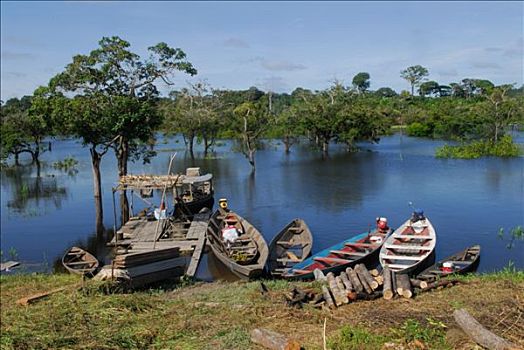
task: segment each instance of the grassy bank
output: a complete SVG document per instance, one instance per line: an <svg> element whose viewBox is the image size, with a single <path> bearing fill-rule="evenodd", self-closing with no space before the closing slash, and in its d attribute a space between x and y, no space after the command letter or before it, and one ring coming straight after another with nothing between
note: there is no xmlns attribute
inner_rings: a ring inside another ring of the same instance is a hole
<svg viewBox="0 0 524 350"><path fill-rule="evenodd" d="M23 296L78 282L78 277L69 275L1 276L0 280L1 294L1 349L45 349L49 348L92 349L258 349L249 341L249 330L258 327L266 327L296 338L307 349L322 349L322 328L326 319L328 349L377 349L386 348L451 349L455 348L470 349L474 346L453 322L452 311L456 308L465 308L487 328L522 346L523 325L518 322L524 315L524 272L506 272L464 278L466 283L451 288L425 293L413 299L380 300L358 302L330 311L307 307L300 309L286 307L282 295L296 284L318 288L315 284L291 283L283 281L268 281L269 293L261 296L258 282L233 282L197 283L192 285L164 287L124 294L107 293L99 286L89 285L83 289L71 289L26 307L16 305L15 301Z"/></svg>

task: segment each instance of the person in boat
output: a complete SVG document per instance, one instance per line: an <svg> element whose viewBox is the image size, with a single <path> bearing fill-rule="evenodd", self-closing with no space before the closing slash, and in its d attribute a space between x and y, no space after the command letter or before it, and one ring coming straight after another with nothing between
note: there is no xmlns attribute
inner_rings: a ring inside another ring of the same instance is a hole
<svg viewBox="0 0 524 350"><path fill-rule="evenodd" d="M389 227L388 225L387 218L383 217L377 217L376 220L376 229L378 233L380 233L384 234L388 232L390 228Z"/></svg>
<svg viewBox="0 0 524 350"><path fill-rule="evenodd" d="M415 209L412 214L411 221L411 223L414 223L423 220L425 220L424 211L421 209Z"/></svg>

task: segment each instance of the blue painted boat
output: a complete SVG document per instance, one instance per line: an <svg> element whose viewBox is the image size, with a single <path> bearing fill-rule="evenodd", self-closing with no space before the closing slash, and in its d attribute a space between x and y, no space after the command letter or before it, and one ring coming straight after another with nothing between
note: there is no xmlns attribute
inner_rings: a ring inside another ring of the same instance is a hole
<svg viewBox="0 0 524 350"><path fill-rule="evenodd" d="M356 265L362 263L369 267L373 267L378 261L378 254L383 243L392 230L388 228L387 230L380 230L376 229L370 232L366 232L355 236L321 251L300 263L295 265L284 272L281 277L288 279L314 279L313 271L318 268L325 274L332 272L336 274L348 268Z"/></svg>

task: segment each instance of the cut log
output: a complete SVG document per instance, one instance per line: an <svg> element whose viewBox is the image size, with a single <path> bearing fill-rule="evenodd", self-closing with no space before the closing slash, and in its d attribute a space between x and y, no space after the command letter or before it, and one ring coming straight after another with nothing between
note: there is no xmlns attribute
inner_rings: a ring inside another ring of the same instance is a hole
<svg viewBox="0 0 524 350"><path fill-rule="evenodd" d="M395 288L396 286L395 292L400 296L402 295L403 287L401 280L401 277L399 277L403 274L399 274L395 273Z"/></svg>
<svg viewBox="0 0 524 350"><path fill-rule="evenodd" d="M402 296L406 298L411 298L412 294L412 290L409 278L410 277L406 274L397 274L397 293Z"/></svg>
<svg viewBox="0 0 524 350"><path fill-rule="evenodd" d="M325 282L327 281L326 277L323 272L319 269L318 268L313 271L313 272L315 280L323 282Z"/></svg>
<svg viewBox="0 0 524 350"><path fill-rule="evenodd" d="M336 307L333 299L330 293L328 288L326 286L322 286L322 292L325 300L328 306L329 307L334 308Z"/></svg>
<svg viewBox="0 0 524 350"><path fill-rule="evenodd" d="M347 296L344 292L339 289L334 276L331 272L326 275L328 283L329 289L330 289L332 293L334 298L335 304L337 307L345 303L347 304L349 302Z"/></svg>
<svg viewBox="0 0 524 350"><path fill-rule="evenodd" d="M339 290L345 294L347 294L347 292L344 284L340 276L336 276L335 279L335 281Z"/></svg>
<svg viewBox="0 0 524 350"><path fill-rule="evenodd" d="M359 276L360 278L360 276L364 277L369 286L374 290L378 288L379 285L377 281L376 282L371 274L370 274L365 265L361 264L360 264L356 266L356 267L360 273Z"/></svg>
<svg viewBox="0 0 524 350"><path fill-rule="evenodd" d="M420 280L416 279L410 279L410 281L411 285L418 288L425 289L428 287L428 283L425 281Z"/></svg>
<svg viewBox="0 0 524 350"><path fill-rule="evenodd" d="M402 287L402 293L398 293L400 294L404 297L407 298L411 298L413 295L412 288L409 277L407 274L400 274L399 277Z"/></svg>
<svg viewBox="0 0 524 350"><path fill-rule="evenodd" d="M353 291L353 287L350 280L345 272L341 272L340 277L344 285L347 292L349 292Z"/></svg>
<svg viewBox="0 0 524 350"><path fill-rule="evenodd" d="M391 272L388 267L385 267L383 271L384 282L383 287L383 298L387 300L393 299L394 293L392 289L392 276Z"/></svg>
<svg viewBox="0 0 524 350"><path fill-rule="evenodd" d="M453 315L456 322L469 337L478 344L488 349L499 350L516 350L519 348L510 342L496 335L484 327L464 309L458 309L453 312Z"/></svg>
<svg viewBox="0 0 524 350"><path fill-rule="evenodd" d="M348 276L349 280L350 280L353 287L354 291L358 293L362 293L364 289L355 271L349 267L346 269L346 273Z"/></svg>
<svg viewBox="0 0 524 350"><path fill-rule="evenodd" d="M364 276L360 268L359 269L359 265L355 266L354 270L356 273L365 291L369 294L370 294L374 291L368 283L367 280Z"/></svg>
<svg viewBox="0 0 524 350"><path fill-rule="evenodd" d="M262 328L252 329L250 336L253 343L260 345L268 349L273 350L300 350L301 348L300 344L297 341L289 339L283 335L274 331Z"/></svg>
<svg viewBox="0 0 524 350"><path fill-rule="evenodd" d="M376 269L371 269L373 270L369 270L370 274L374 277L378 277L380 274L378 270Z"/></svg>
<svg viewBox="0 0 524 350"><path fill-rule="evenodd" d="M382 275L380 275L375 277L374 276L374 280L380 285L383 285L384 279Z"/></svg>

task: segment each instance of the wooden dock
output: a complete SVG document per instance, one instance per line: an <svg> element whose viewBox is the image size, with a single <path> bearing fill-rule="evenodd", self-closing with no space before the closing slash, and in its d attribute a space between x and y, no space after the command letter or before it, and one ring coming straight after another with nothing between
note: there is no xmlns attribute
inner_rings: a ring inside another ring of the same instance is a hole
<svg viewBox="0 0 524 350"><path fill-rule="evenodd" d="M156 276L160 279L165 278L167 270L177 271L178 275L183 274L191 278L195 277L206 242L206 231L211 212L195 214L192 221L174 221L170 219L160 220L149 220L145 218L132 218L117 231L119 239L115 236L108 245L117 247L117 255L114 259L120 261L127 256L134 255L154 256L156 250L160 255L168 249L176 248L177 256L171 256L163 264L155 263L149 264L145 262L143 268L138 269L134 266L129 272L139 270L141 280L154 281ZM180 264L183 259L184 263L183 273ZM184 255L191 258L181 259L180 255ZM149 278L143 278L146 274Z"/></svg>

